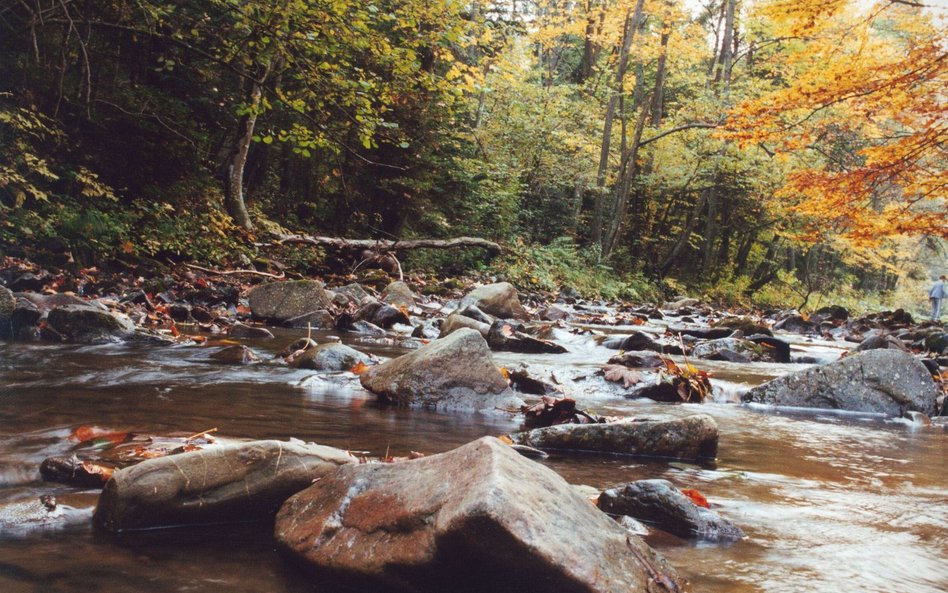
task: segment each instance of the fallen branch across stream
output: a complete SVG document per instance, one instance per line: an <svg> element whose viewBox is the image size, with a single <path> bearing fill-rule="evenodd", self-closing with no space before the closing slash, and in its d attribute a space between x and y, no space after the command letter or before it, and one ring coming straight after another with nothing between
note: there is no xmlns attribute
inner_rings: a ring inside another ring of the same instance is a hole
<svg viewBox="0 0 948 593"><path fill-rule="evenodd" d="M451 239L418 239L401 241L397 240L353 239L295 234L271 233L280 244L302 244L354 251L359 250L370 250L378 252L398 252L416 249L449 249L465 247L474 247L483 249L493 256L500 254L502 249L499 244L485 239L473 237L459 237Z"/></svg>
<svg viewBox="0 0 948 593"><path fill-rule="evenodd" d="M276 279L282 279L286 276L282 273L278 275L265 272L261 272L256 270L228 270L224 271L211 269L193 264L185 263L184 265L189 268L201 271L214 275L219 275L223 276L244 274L253 275Z"/></svg>

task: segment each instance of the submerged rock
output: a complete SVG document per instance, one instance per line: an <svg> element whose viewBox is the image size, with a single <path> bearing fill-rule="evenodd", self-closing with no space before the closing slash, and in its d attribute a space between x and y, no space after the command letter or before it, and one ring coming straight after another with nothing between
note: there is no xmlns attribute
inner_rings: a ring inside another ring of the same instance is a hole
<svg viewBox="0 0 948 593"><path fill-rule="evenodd" d="M608 423L594 424L565 424L536 429L511 435L512 442L544 450L565 450L598 452L637 456L685 459L712 459L716 456L718 439L718 426L711 416L700 414L682 418L666 419L631 419Z"/></svg>
<svg viewBox="0 0 948 593"><path fill-rule="evenodd" d="M601 493L598 500L598 507L606 513L617 515L626 515L645 522L683 538L696 538L708 541L726 542L741 540L745 535L741 529L712 510L699 506L667 480L653 479L633 482L617 488L609 489Z"/></svg>
<svg viewBox="0 0 948 593"><path fill-rule="evenodd" d="M228 335L234 338L249 339L269 339L274 338L274 334L264 327L252 326L237 322L229 330Z"/></svg>
<svg viewBox="0 0 948 593"><path fill-rule="evenodd" d="M124 315L112 313L99 307L84 305L70 305L50 310L47 317L47 327L68 342L87 344L95 344L121 341L134 337L136 326L129 318Z"/></svg>
<svg viewBox="0 0 948 593"><path fill-rule="evenodd" d="M294 281L268 282L254 287L248 294L249 305L254 318L281 322L285 322L314 311L327 309L331 307L331 296L321 282L313 280L298 280Z"/></svg>
<svg viewBox="0 0 948 593"><path fill-rule="evenodd" d="M287 498L343 465L356 459L345 451L319 445L269 440L234 444L147 460L131 467L116 471L106 485L95 510L94 519L98 527L110 532L182 525L261 520L271 517Z"/></svg>
<svg viewBox="0 0 948 593"><path fill-rule="evenodd" d="M472 304L487 314L500 318L523 320L529 319L529 315L520 303L518 291L511 283L501 282L480 287L473 290L464 297L460 304L460 309Z"/></svg>
<svg viewBox="0 0 948 593"><path fill-rule="evenodd" d="M608 364L616 364L632 368L655 368L663 366L664 363L660 357L648 351L634 351L630 352L626 352L613 356L609 359Z"/></svg>
<svg viewBox="0 0 948 593"><path fill-rule="evenodd" d="M555 472L523 457L493 437L486 437L445 453L402 463L346 466L288 500L278 513L275 532L280 547L322 579L336 581L359 590L413 592L620 593L654 591L682 591L686 584L660 555L598 510Z"/></svg>
<svg viewBox="0 0 948 593"><path fill-rule="evenodd" d="M72 526L76 526L88 523L92 508L81 509L61 504L51 495L44 495L25 501L12 502L0 505L0 533L7 535L18 532L27 533L39 530L62 529Z"/></svg>
<svg viewBox="0 0 948 593"><path fill-rule="evenodd" d="M485 339L476 331L471 329L459 329L448 336L437 340L417 350L368 369L360 378L363 387L377 394L385 401L401 405L418 405L441 408L469 409L516 408L524 403L509 390L507 382L494 363Z"/></svg>
<svg viewBox="0 0 948 593"><path fill-rule="evenodd" d="M219 364L230 364L237 365L257 362L261 359L255 354L253 350L244 345L234 345L226 347L219 351L215 352L210 355L210 360Z"/></svg>
<svg viewBox="0 0 948 593"><path fill-rule="evenodd" d="M814 367L770 381L752 389L743 395L743 401L788 406L834 409L883 414L896 417L911 409L930 415L934 414L938 388L924 364L912 355L900 350L880 349L853 355L827 365Z"/></svg>
<svg viewBox="0 0 948 593"><path fill-rule="evenodd" d="M293 359L289 366L296 368L324 371L348 371L360 363L369 364L373 362L372 357L353 348L339 343L327 343L307 349L301 354Z"/></svg>

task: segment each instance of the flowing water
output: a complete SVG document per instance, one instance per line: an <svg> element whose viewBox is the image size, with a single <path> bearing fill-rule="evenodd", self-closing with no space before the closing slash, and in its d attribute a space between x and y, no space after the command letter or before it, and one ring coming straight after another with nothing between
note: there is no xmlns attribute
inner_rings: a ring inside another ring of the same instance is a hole
<svg viewBox="0 0 948 593"><path fill-rule="evenodd" d="M38 466L46 456L69 454L69 433L80 424L153 434L188 433L217 428L221 435L243 438L296 438L378 455L444 451L484 435L513 432L519 423L505 414L453 414L379 407L350 374L322 375L267 363L225 368L207 363L208 348L79 347L0 343L0 507L50 494L77 510L69 528L0 531L0 593L41 592L327 592L276 555L270 536L256 527L211 528L116 541L93 532L88 521L98 493L40 481ZM729 546L697 544L659 533L646 538L691 580L695 591L723 593L831 591L844 592L932 593L948 591L948 485L946 481L948 434L941 428L853 415L779 413L724 403L673 406L626 400L593 374L611 354L588 339L563 332L556 336L572 351L566 355L532 356L497 353L498 364L512 367L528 362L531 372L560 381L584 408L611 415L710 413L721 426L719 457L714 465L654 462L607 456L553 456L546 463L571 483L602 488L637 479L660 477L704 493L716 510L742 527L749 538ZM706 363L714 373L718 400L733 400L748 386L800 367L795 365ZM795 344L796 352L827 360L840 355L834 344ZM300 334L284 331L273 341L252 343L259 353L271 356ZM383 342L357 347L394 357L405 349Z"/></svg>

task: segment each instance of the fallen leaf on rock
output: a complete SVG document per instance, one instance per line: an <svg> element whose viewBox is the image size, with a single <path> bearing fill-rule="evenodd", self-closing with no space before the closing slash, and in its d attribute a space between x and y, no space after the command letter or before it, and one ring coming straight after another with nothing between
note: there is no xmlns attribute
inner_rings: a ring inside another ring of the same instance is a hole
<svg viewBox="0 0 948 593"><path fill-rule="evenodd" d="M698 506L710 509L710 505L706 498L696 489L682 489L681 492L690 499Z"/></svg>
<svg viewBox="0 0 948 593"><path fill-rule="evenodd" d="M351 372L357 375L361 375L365 373L369 367L363 362L361 361L356 364L350 368L350 372Z"/></svg>
<svg viewBox="0 0 948 593"><path fill-rule="evenodd" d="M643 374L622 365L606 365L604 368L604 376L606 380L622 384L624 388L628 388L641 382L644 378Z"/></svg>

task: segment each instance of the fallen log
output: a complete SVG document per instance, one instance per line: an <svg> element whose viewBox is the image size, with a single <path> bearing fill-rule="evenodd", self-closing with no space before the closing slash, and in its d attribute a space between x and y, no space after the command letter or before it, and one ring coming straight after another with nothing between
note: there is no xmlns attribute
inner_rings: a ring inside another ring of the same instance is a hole
<svg viewBox="0 0 948 593"><path fill-rule="evenodd" d="M462 247L475 247L483 249L493 256L501 253L502 249L499 244L485 239L473 237L460 237L442 240L436 239L393 240L353 239L296 234L271 233L278 243L285 244L304 244L325 247L330 247L341 250L371 250L377 252L397 252L418 249L450 249Z"/></svg>

